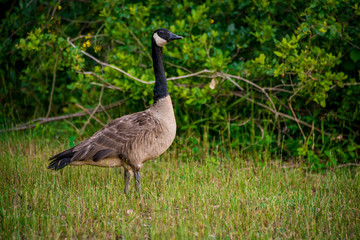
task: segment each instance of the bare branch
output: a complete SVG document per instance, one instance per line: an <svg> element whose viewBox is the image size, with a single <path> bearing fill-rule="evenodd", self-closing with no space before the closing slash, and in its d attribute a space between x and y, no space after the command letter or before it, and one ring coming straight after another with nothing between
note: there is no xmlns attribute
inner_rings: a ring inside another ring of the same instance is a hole
<svg viewBox="0 0 360 240"><path fill-rule="evenodd" d="M335 167L339 168L353 166L359 167L360 165L360 163L349 163L345 164L341 164Z"/></svg>
<svg viewBox="0 0 360 240"><path fill-rule="evenodd" d="M264 130L261 126L256 120L255 122L254 122L256 126L260 129L261 133L261 138L258 142L262 140L264 137Z"/></svg>
<svg viewBox="0 0 360 240"><path fill-rule="evenodd" d="M296 168L300 169L307 170L311 168L310 166L306 167L307 166L302 166L299 164L295 164L291 165L283 165L279 166L282 169L289 169ZM360 167L360 163L349 163L347 164L341 164L337 166L333 167L336 168L349 167L351 166ZM240 168L240 170L249 170L258 169L262 167L257 167L251 166L253 167ZM270 167L274 167L276 168L277 166L274 166L270 165Z"/></svg>
<svg viewBox="0 0 360 240"><path fill-rule="evenodd" d="M267 106L264 104L257 102L251 98L247 97L245 97L245 99L258 105L280 116L291 120L295 121L297 120L293 117L284 113L280 112L276 112L271 108ZM324 135L331 136L331 134L327 132L323 131L322 131L318 128L314 127L314 129L316 131L320 133L323 133ZM312 128L313 127L312 125L305 122L301 120L298 120L301 124L310 128ZM244 94L238 92L234 92L232 93L236 96L244 97Z"/></svg>
<svg viewBox="0 0 360 240"><path fill-rule="evenodd" d="M90 116L87 121L84 125L82 129L81 128L81 132L83 132L85 128L89 123L92 117L95 121L96 121L103 126L105 126L105 124L97 118L94 116L93 116L96 111L97 111L99 107L98 104L92 112L87 109L81 105L77 103L75 105L80 108L84 111L89 115L90 115Z"/></svg>
<svg viewBox="0 0 360 240"><path fill-rule="evenodd" d="M53 76L52 87L50 96L49 101L48 112L47 110L46 118L48 118L49 117L52 105L53 96L55 87L56 75L58 60L58 58L56 58L55 65L54 63Z"/></svg>
<svg viewBox="0 0 360 240"><path fill-rule="evenodd" d="M304 141L306 141L306 137L299 122L299 119L297 118L295 113L292 107L292 106L291 102L293 97L297 95L296 94L305 86L298 88L288 100L288 104L291 111L301 132L304 139Z"/></svg>
<svg viewBox="0 0 360 240"><path fill-rule="evenodd" d="M129 77L130 78L142 83L147 84L151 84L154 82L147 82L133 76L121 69L115 66L101 61L96 58L90 54L82 50L80 50L81 53L87 56L99 64L103 66L106 66L114 69ZM78 48L70 41L69 37L67 40L70 45L75 48Z"/></svg>
<svg viewBox="0 0 360 240"><path fill-rule="evenodd" d="M84 37L89 38L96 38L105 36L109 36L106 34L101 34L97 35L80 35L77 37L70 40L72 42L77 40L81 38L86 38Z"/></svg>
<svg viewBox="0 0 360 240"><path fill-rule="evenodd" d="M81 133L84 133L86 126L90 123L91 119L92 118L98 122L104 127L106 125L104 124L94 116L95 112L101 107L102 107L102 99L104 90L104 86L102 86L100 94L98 101L98 104L90 115L90 116L86 122L81 130ZM94 73L95 75L96 76L104 82L105 82L103 78L100 76ZM77 104L80 106L82 105ZM86 111L85 109L82 110Z"/></svg>
<svg viewBox="0 0 360 240"><path fill-rule="evenodd" d="M281 92L292 93L294 92L285 89L274 87L264 87L264 90L266 90L274 92Z"/></svg>
<svg viewBox="0 0 360 240"><path fill-rule="evenodd" d="M102 84L94 82L89 83L92 85L103 87L109 89L120 91L124 91L122 89L117 87L113 85L107 84Z"/></svg>
<svg viewBox="0 0 360 240"><path fill-rule="evenodd" d="M60 5L61 1L62 0L59 0L54 7L53 11L51 15L51 18L55 15L56 11L57 10L59 5ZM50 12L51 7L49 10Z"/></svg>
<svg viewBox="0 0 360 240"><path fill-rule="evenodd" d="M249 118L245 120L240 123L236 124L231 124L237 126L242 126L248 123L251 119L252 118Z"/></svg>
<svg viewBox="0 0 360 240"><path fill-rule="evenodd" d="M80 50L81 53L87 56L99 64L103 66L106 66L114 69L122 73L132 79L142 83L145 84L154 84L155 82L156 81L152 81L148 82L135 77L123 70L115 66L101 61L90 54L82 50ZM213 73L215 72L205 69L198 72L176 77L172 77L167 79L168 81L181 79L190 77L197 76L204 73ZM68 43L72 46L72 47L77 48L75 44L69 40L71 39L69 38L67 38ZM92 72L81 72L81 73L94 75L90 73Z"/></svg>
<svg viewBox="0 0 360 240"><path fill-rule="evenodd" d="M29 122L21 124L18 125L13 128L7 129L1 129L0 132L8 132L17 131L35 128L37 125L41 125L46 123L64 120L67 119L79 117L86 116L88 113L84 111L80 112L79 112L72 114L71 114L55 117L43 118L39 118ZM96 113L102 112L105 110L111 109L120 106L124 104L125 100L123 100L108 105L103 107L102 109L97 109ZM87 109L89 113L94 110L93 109Z"/></svg>
<svg viewBox="0 0 360 240"><path fill-rule="evenodd" d="M63 18L61 19L69 22L80 23L82 23L89 24L103 22L103 20L88 21L84 20L79 20L73 19Z"/></svg>
<svg viewBox="0 0 360 240"><path fill-rule="evenodd" d="M167 78L167 81L171 81L180 79L187 78L200 75L200 74L207 73L213 73L212 71L205 69L198 72L194 73L193 73L186 75L175 77ZM98 78L106 84L104 85L110 86L115 89L121 89L117 87L113 85L112 85L104 80L102 77L93 72L89 71L85 72L83 71L79 71L76 73L79 73L87 75L92 75ZM155 82L156 81L153 81L149 82L146 83L150 84L154 84Z"/></svg>
<svg viewBox="0 0 360 240"><path fill-rule="evenodd" d="M77 134L80 134L80 130L71 122L66 119L63 120L70 125L76 130Z"/></svg>
<svg viewBox="0 0 360 240"><path fill-rule="evenodd" d="M253 146L257 145L260 141L262 141L265 135L264 132L264 130L261 126L257 121L254 121L255 124L259 129L261 133L261 138L254 143L252 144L250 144L246 147L241 150L246 151L244 150L248 149Z"/></svg>
<svg viewBox="0 0 360 240"><path fill-rule="evenodd" d="M95 85L102 86L100 87L104 86L106 88L112 89L120 91L122 91L122 89L115 86L107 82L99 75L95 73L90 71L87 72L81 71L76 72L79 73L86 75L90 75L94 76L99 79L105 84L101 85L103 84L94 83L90 83L90 84Z"/></svg>
<svg viewBox="0 0 360 240"><path fill-rule="evenodd" d="M360 47L356 45L349 41L346 42L348 43L355 48L356 48L360 50Z"/></svg>
<svg viewBox="0 0 360 240"><path fill-rule="evenodd" d="M189 73L190 73L192 72L188 69L184 67L180 66L179 66L168 61L165 61L165 63L173 67L175 67L183 70L184 71L185 71Z"/></svg>
<svg viewBox="0 0 360 240"><path fill-rule="evenodd" d="M197 76L204 73L212 73L214 72L206 69L200 71L199 72L193 73L186 75L175 77L167 78L168 81L176 80L190 77ZM154 81L150 83L155 83L155 81Z"/></svg>
<svg viewBox="0 0 360 240"><path fill-rule="evenodd" d="M356 82L354 83L344 83L341 85L346 86L353 86L360 85L360 82ZM338 85L334 85L329 88L332 89L336 87L338 87Z"/></svg>
<svg viewBox="0 0 360 240"><path fill-rule="evenodd" d="M227 77L234 78L245 82L253 86L261 91L267 97L271 104L273 108L273 111L275 115L276 120L278 117L278 113L276 108L275 105L270 97L264 89L258 85L242 77L228 74L222 73L221 74Z"/></svg>
<svg viewBox="0 0 360 240"><path fill-rule="evenodd" d="M273 112L275 115L275 122L277 122L278 130L278 138L277 145L280 146L281 142L281 128L280 123L278 120L278 112L274 103L270 97L264 89L258 85L242 77L228 74L222 73L221 74L223 75L228 79L240 89L242 89L239 85L234 82L230 77L232 77L243 81L253 86L261 91L267 98L270 102L273 108Z"/></svg>
<svg viewBox="0 0 360 240"><path fill-rule="evenodd" d="M228 76L225 77L231 82L238 88L242 91L244 91L244 89L234 81Z"/></svg>
<svg viewBox="0 0 360 240"><path fill-rule="evenodd" d="M143 50L146 54L148 58L152 61L152 57L151 54L150 54L142 43L137 37L131 30L132 29L129 29L127 25L122 23L122 24L128 31L132 36L138 44Z"/></svg>

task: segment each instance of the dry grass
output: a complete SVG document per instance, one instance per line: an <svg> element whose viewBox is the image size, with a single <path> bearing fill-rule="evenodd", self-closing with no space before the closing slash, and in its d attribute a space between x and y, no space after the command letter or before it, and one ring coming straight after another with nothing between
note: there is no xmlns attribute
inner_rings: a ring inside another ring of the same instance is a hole
<svg viewBox="0 0 360 240"><path fill-rule="evenodd" d="M142 171L143 197L138 196L133 183L128 196L123 195L123 173L117 169L108 169L89 167L67 167L58 173L46 169L47 159L56 152L63 150L65 146L56 146L48 140L38 140L18 138L10 138L1 142L0 157L1 190L0 203L0 239L18 238L35 239L74 238L141 239L145 238L202 239L256 239L260 238L303 239L360 239L360 175L358 169L343 169L317 174L298 169L282 169L278 167L242 168L244 160L237 158L218 165L212 161L196 162L181 157L180 150L174 147L161 158L146 164Z"/></svg>

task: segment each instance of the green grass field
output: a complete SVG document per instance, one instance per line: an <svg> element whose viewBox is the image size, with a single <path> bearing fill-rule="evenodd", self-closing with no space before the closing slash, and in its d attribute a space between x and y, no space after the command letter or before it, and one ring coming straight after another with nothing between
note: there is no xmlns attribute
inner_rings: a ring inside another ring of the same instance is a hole
<svg viewBox="0 0 360 240"><path fill-rule="evenodd" d="M176 144L159 159L146 163L141 173L143 196L138 196L133 181L128 197L123 194L124 183L122 170L90 167L67 167L61 171L55 172L46 169L48 158L67 147L47 140L16 138L2 139L0 151L0 171L1 175L0 196L0 239L47 239L68 238L127 239L195 239L273 239L360 239L360 171L356 168L343 168L317 173L299 168L280 168L281 164L267 163L260 167L252 164L251 157L235 157L231 160L221 161L195 161L190 158L181 157L181 150L176 150Z"/></svg>

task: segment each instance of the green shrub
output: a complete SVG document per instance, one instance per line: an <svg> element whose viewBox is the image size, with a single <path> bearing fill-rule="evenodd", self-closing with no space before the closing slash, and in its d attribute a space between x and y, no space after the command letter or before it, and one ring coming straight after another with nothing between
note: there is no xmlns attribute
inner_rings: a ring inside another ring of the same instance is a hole
<svg viewBox="0 0 360 240"><path fill-rule="evenodd" d="M78 73L82 71L91 71L102 77L105 82L118 87L121 91L105 89L102 101L103 105L122 99L127 99L121 114L142 110L152 103L152 85L140 83L109 67L102 67L91 59L80 53L80 49L86 51L100 60L114 65L144 81L154 81L151 58L150 38L153 31L161 26L186 37L180 42L166 46L164 55L165 69L168 77L184 75L206 69L216 73L169 81L169 87L175 108L180 134L189 134L190 130L202 137L206 131L208 141L214 144L224 144L223 138L228 142L227 147L264 151L270 151L274 154L284 153L284 157L306 158L314 166L355 161L359 156L359 132L360 122L359 77L360 47L359 4L355 1L339 1L335 0L317 1L207 1L203 3L188 0L182 3L150 1L146 4L107 0L86 2L72 1L62 2L59 6L57 1L42 1L20 2L12 6L6 13L1 24L1 101L4 106L1 110L1 122L4 127L9 127L15 122L22 122L47 114L53 116L79 111L76 102L86 107L93 107L97 104L101 88L92 83L104 84L98 77ZM53 78L55 82L52 106L48 111ZM285 118L283 114L306 122L307 126ZM78 48L73 48L67 41L69 36ZM270 109L284 113L277 117ZM222 73L237 76L229 79ZM245 78L256 86L240 79Z"/></svg>

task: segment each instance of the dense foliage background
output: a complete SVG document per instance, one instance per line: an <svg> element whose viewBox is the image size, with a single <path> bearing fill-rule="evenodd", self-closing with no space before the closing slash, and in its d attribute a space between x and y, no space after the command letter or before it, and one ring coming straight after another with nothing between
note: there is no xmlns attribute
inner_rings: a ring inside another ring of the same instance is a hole
<svg viewBox="0 0 360 240"><path fill-rule="evenodd" d="M194 156L202 156L204 148L210 146L213 151L230 149L257 152L261 160L265 152L288 159L305 160L317 168L355 161L359 160L360 98L359 74L360 52L360 7L356 0L343 1L337 0L309 1L252 0L238 1L200 1L153 1L133 3L122 1L60 1L1 1L0 54L0 100L2 105L0 121L3 128L11 128L17 123L28 121L39 117L52 117L82 111L81 106L92 109L98 105L100 98L102 107L125 98L125 104L109 112L113 118L132 112L146 109L152 102L152 84L145 84L135 80L110 67L105 67L84 55L79 50L86 51L101 61L114 65L146 83L154 80L151 57L150 39L152 32L158 28L167 28L177 34L184 36L183 40L167 45L164 51L165 70L169 78L184 75L208 69L204 74L168 82L176 113L179 136L187 136L178 140L190 142ZM52 126L66 128L66 135L77 135L74 129L81 129L89 117L84 117ZM106 123L107 114L99 116ZM102 126L92 119L95 128ZM70 45L68 38L76 47Z"/></svg>

